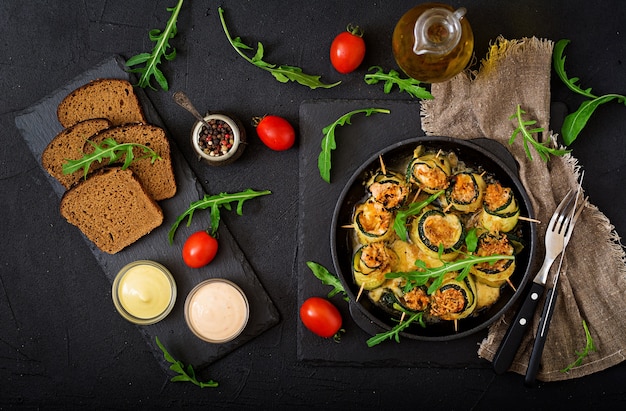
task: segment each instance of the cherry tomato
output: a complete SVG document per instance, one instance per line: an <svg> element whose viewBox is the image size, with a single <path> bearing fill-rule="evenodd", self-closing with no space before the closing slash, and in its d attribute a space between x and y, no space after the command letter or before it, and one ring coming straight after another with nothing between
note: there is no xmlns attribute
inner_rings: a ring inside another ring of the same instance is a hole
<svg viewBox="0 0 626 411"><path fill-rule="evenodd" d="M211 262L217 254L218 248L218 242L215 238L205 231L199 231L190 235L183 245L182 254L183 259L187 266L194 268L199 268L204 266Z"/></svg>
<svg viewBox="0 0 626 411"><path fill-rule="evenodd" d="M273 115L267 115L260 119L255 119L257 133L262 142L271 149L277 151L283 151L292 147L295 142L295 131L291 124L285 119L281 117Z"/></svg>
<svg viewBox="0 0 626 411"><path fill-rule="evenodd" d="M300 308L300 317L304 325L311 331L318 336L326 338L335 336L341 328L342 324L342 318L340 313L336 307L329 301L323 298L317 297L311 297L305 301Z"/></svg>
<svg viewBox="0 0 626 411"><path fill-rule="evenodd" d="M347 30L336 36L331 45L330 50L330 59L333 66L339 73L346 74L356 70L363 60L365 55L366 48L365 43L362 37L363 34L358 26L354 27L348 24Z"/></svg>

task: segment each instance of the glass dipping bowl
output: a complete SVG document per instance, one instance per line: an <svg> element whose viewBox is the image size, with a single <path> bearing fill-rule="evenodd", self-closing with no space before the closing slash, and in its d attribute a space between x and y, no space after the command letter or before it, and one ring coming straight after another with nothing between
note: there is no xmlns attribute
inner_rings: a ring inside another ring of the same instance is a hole
<svg viewBox="0 0 626 411"><path fill-rule="evenodd" d="M138 260L124 266L115 277L112 287L112 297L114 305L122 317L135 324L146 325L157 323L166 317L174 307L177 294L177 288L174 279L168 269L159 263L148 260Z"/></svg>
<svg viewBox="0 0 626 411"><path fill-rule="evenodd" d="M211 343L224 343L234 340L246 327L249 316L249 304L244 292L234 283L225 279L208 279L195 286L187 296L184 309L185 319L189 328L198 338Z"/></svg>

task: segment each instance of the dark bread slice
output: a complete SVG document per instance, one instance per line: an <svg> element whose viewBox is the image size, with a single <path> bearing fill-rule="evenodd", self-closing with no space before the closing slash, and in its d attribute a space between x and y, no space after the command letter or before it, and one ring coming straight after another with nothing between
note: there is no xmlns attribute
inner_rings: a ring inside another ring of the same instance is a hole
<svg viewBox="0 0 626 411"><path fill-rule="evenodd" d="M110 127L111 123L105 119L92 119L80 122L62 131L54 137L44 150L41 158L42 166L67 189L79 181L84 175L84 171L80 170L70 174L63 174L63 165L67 159L78 159L84 156L84 146L86 141L99 132ZM101 164L95 161L89 171L94 171Z"/></svg>
<svg viewBox="0 0 626 411"><path fill-rule="evenodd" d="M118 167L112 167L99 170L67 191L62 198L60 206L61 215L71 224L77 226L98 248L107 253L114 254L151 232L155 228L161 225L163 221L163 213L160 207L148 194L130 169L123 170Z"/></svg>
<svg viewBox="0 0 626 411"><path fill-rule="evenodd" d="M144 124L129 124L121 126L109 128L96 135L90 140L99 145L105 138L112 138L118 143L137 143L145 145L157 152L161 158L152 163L140 147L133 148L134 159L129 167L137 177L151 197L157 201L173 197L177 189L172 163L169 141L163 129L156 126ZM93 147L89 143L84 146L84 151L88 153L93 152Z"/></svg>
<svg viewBox="0 0 626 411"><path fill-rule="evenodd" d="M119 79L96 79L78 88L65 97L57 107L57 117L63 127L67 128L81 121L96 118L106 118L114 125L138 122L146 122L142 108L132 86L128 81Z"/></svg>

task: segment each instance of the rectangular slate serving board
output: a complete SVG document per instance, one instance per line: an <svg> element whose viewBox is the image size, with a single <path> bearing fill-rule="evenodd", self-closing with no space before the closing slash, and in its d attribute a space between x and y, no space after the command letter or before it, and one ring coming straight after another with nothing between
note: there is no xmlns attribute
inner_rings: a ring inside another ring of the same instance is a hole
<svg viewBox="0 0 626 411"><path fill-rule="evenodd" d="M330 250L330 228L334 209L342 189L356 169L378 151L394 143L410 138L426 135L421 128L419 101L367 100L312 100L303 102L300 107L299 185L300 205L299 209L298 280L298 305L311 296L326 296L331 288L322 284L306 265L306 261L314 261L327 268L331 273L335 273ZM367 347L366 340L371 336L361 329L350 316L347 303L337 295L330 300L341 310L345 331L339 343L317 337L298 322L298 338L297 355L299 360L318 365L455 367L488 367L489 363L477 356L478 345L486 335L486 331L457 340L441 342L417 341L402 337L400 343L389 340L371 348ZM327 183L321 179L317 165L317 159L321 149L322 129L349 111L373 107L390 109L390 114L373 114L367 118L363 113L353 116L351 124L338 127L335 132L337 147L332 153L331 184Z"/></svg>
<svg viewBox="0 0 626 411"><path fill-rule="evenodd" d="M174 244L169 246L167 235L169 229L178 216L186 210L190 203L203 197L205 193L179 150L170 137L173 164L178 188L175 197L159 202L164 212L164 223L148 235L116 254L110 255L101 251L83 235L85 241L110 282L124 265L139 259L154 260L166 266L173 273L177 286L177 300L173 310L165 319L156 324L137 327L159 363L165 370L169 370L169 363L164 360L163 354L156 344L156 336L176 359L200 369L231 352L278 323L280 315L223 221L219 225L220 250L212 263L202 269L192 269L186 266L181 257L182 243L190 233L208 227L210 223L209 212L194 213L192 225L181 224L177 231ZM226 278L238 284L244 291L249 301L250 311L249 322L241 335L230 343L220 344L211 344L198 339L186 326L183 309L186 296L197 283L209 278ZM118 56L113 56L87 71L16 116L15 123L37 162L41 165L41 154L49 142L62 128L56 117L56 109L60 101L73 90L96 78L116 78L134 81L124 69L124 60ZM141 88L135 88L149 123L165 128L157 112ZM65 193L64 187L41 167L59 198ZM102 289L111 296L111 289ZM127 321L120 316L118 321Z"/></svg>

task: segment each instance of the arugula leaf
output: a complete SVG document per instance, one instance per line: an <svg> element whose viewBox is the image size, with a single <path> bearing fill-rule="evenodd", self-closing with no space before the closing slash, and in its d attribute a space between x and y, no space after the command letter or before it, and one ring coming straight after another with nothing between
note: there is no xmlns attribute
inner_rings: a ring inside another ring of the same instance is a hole
<svg viewBox="0 0 626 411"><path fill-rule="evenodd" d="M151 85L151 77L154 77L161 88L166 91L169 89L168 82L159 67L162 57L171 62L176 56L176 49L172 47L170 52L167 50L171 47L168 41L176 36L177 30L176 24L179 13L184 0L179 0L177 6L166 10L173 13L170 17L164 30L154 29L149 32L149 37L151 41L156 43L151 53L142 53L134 56L127 60L126 66L130 67L142 64L145 66L127 70L133 73L142 73L137 85L143 88L148 86L154 90L157 89Z"/></svg>
<svg viewBox="0 0 626 411"><path fill-rule="evenodd" d="M269 72L281 83L285 83L293 81L312 89L319 88L330 88L339 85L341 81L331 84L327 84L320 81L321 76L315 76L304 73L302 69L297 67L286 65L277 66L273 64L268 63L263 60L264 54L264 48L261 42L257 42L257 49L252 59L241 50L253 50L253 48L244 43L240 37L232 38L227 28L224 18L224 10L219 6L218 11L220 16L220 20L224 31L230 43L238 54L250 63L260 68Z"/></svg>
<svg viewBox="0 0 626 411"><path fill-rule="evenodd" d="M565 48L571 41L563 38L555 44L553 51L553 63L555 71L560 79L566 84L569 89L590 99L582 103L576 111L567 115L562 126L561 133L564 142L567 146L574 142L582 130L586 125L590 117L600 105L608 102L614 100L626 105L626 96L618 94L608 94L601 96L594 95L591 88L584 89L578 85L579 77L568 78L564 67L566 58L563 54Z"/></svg>
<svg viewBox="0 0 626 411"><path fill-rule="evenodd" d="M400 92L404 91L416 98L425 99L432 99L434 98L430 92L425 88L420 86L421 82L412 78L401 78L398 72L394 70L391 70L385 74L383 68L379 66L371 66L368 71L377 70L375 73L365 75L364 80L367 84L372 85L384 81L383 91L388 95L396 84Z"/></svg>
<svg viewBox="0 0 626 411"><path fill-rule="evenodd" d="M356 114L363 113L367 116L369 116L374 113L382 113L389 114L391 110L379 108L370 108L366 109L360 109L354 110L343 115L331 124L323 128L322 132L324 135L321 144L322 149L318 157L318 167L322 179L330 184L331 154L332 150L336 149L335 130L338 126L342 126L346 124L351 124L351 117Z"/></svg>
<svg viewBox="0 0 626 411"><path fill-rule="evenodd" d="M379 344L388 339L392 339L399 343L400 341L399 333L403 331L411 325L414 321L418 321L422 327L426 326L423 320L423 312L411 313L407 311L410 315L410 317L404 321L400 322L390 330L382 333L379 333L370 338L366 342L368 347L372 347Z"/></svg>
<svg viewBox="0 0 626 411"><path fill-rule="evenodd" d="M618 94L607 94L592 100L584 101L575 112L568 114L565 118L562 126L561 133L565 144L570 145L578 136L587 123L591 116L599 106L612 100L617 100L626 105L626 97Z"/></svg>
<svg viewBox="0 0 626 411"><path fill-rule="evenodd" d="M518 127L513 132L509 140L509 145L513 144L516 137L520 134L522 135L524 148L528 159L534 160L530 151L529 144L533 146L539 154L544 163L548 161L550 155L562 156L571 151L572 150L556 149L549 147L551 141L546 141L542 143L539 142L531 135L543 132L544 128L534 128L530 129L527 127L535 125L538 122L534 120L524 120L523 115L527 113L518 105L515 114L509 117L510 120L516 120L518 123Z"/></svg>
<svg viewBox="0 0 626 411"><path fill-rule="evenodd" d="M343 299L346 301L350 301L345 290L339 279L334 275L329 272L326 268L319 264L309 260L306 264L317 278L325 285L333 286L333 290L330 291L327 296L330 298L339 293L343 294Z"/></svg>
<svg viewBox="0 0 626 411"><path fill-rule="evenodd" d="M483 263L494 263L500 260L513 260L516 256L502 255L480 256L467 254L466 258L448 262L443 262L443 265L438 267L427 267L424 261L419 260L414 263L420 269L407 272L392 272L385 275L386 278L398 278L402 277L418 286L426 284L429 280L434 279L428 290L428 294L432 294L440 285L446 273L461 271L461 273L456 279L461 280L473 265ZM440 252L443 250L440 244Z"/></svg>
<svg viewBox="0 0 626 411"><path fill-rule="evenodd" d="M567 85L570 90L592 99L598 97L592 93L592 88L584 89L584 90L576 84L580 79L577 77L568 78L564 67L566 58L563 54L565 48L571 41L567 39L561 39L555 45L553 51L553 63L555 71L560 79Z"/></svg>
<svg viewBox="0 0 626 411"><path fill-rule="evenodd" d="M560 371L564 373L569 371L573 368L581 365L583 360L588 356L591 351L596 351L596 348L588 327L584 319L582 322L586 337L586 346L580 351L576 351L577 359L566 367Z"/></svg>
<svg viewBox="0 0 626 411"><path fill-rule="evenodd" d="M394 230L401 240L406 242L407 238L406 221L409 216L413 216L417 214L426 206L438 198L445 190L440 190L421 202L416 202L412 203L405 209L398 210L395 217L393 224Z"/></svg>
<svg viewBox="0 0 626 411"><path fill-rule="evenodd" d="M230 211L232 202L237 202L237 207L236 211L238 215L243 215L243 203L247 200L272 193L268 190L260 191L256 191L248 189L241 192L235 193L222 193L212 196L207 194L201 199L191 203L189 207L184 213L179 216L170 229L168 235L169 244L173 244L175 232L182 221L187 217L187 226L190 226L194 212L197 210L202 210L210 208L210 212L212 235L215 236L219 225L220 217L219 207L222 207Z"/></svg>
<svg viewBox="0 0 626 411"><path fill-rule="evenodd" d="M189 365L185 368L184 364L180 361L174 359L157 337L155 337L157 346L160 348L163 353L165 360L172 364L169 369L179 374L171 378L171 382L181 382L188 381L202 388L208 387L213 388L218 386L218 382L211 380L204 382L198 381L195 375L195 371L191 365Z"/></svg>
<svg viewBox="0 0 626 411"><path fill-rule="evenodd" d="M133 147L138 147L142 149L146 156L139 158L151 158L152 163L162 158L152 149L145 145L137 143L118 143L112 138L105 138L99 145L90 140L86 140L94 147L94 152L90 154L86 154L78 160L66 159L66 161L62 166L63 174L70 174L84 168L84 177L87 177L91 164L96 161L100 162L108 158L110 164L118 161L124 156L124 161L122 169L128 168L134 159Z"/></svg>

